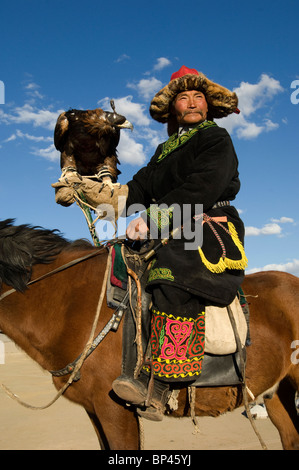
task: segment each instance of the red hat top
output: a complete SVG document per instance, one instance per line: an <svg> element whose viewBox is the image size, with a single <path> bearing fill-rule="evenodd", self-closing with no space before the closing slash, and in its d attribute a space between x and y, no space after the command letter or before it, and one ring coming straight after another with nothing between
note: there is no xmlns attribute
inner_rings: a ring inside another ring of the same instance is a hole
<svg viewBox="0 0 299 470"><path fill-rule="evenodd" d="M188 74L200 75L199 74L199 73L196 69L192 69L187 67L183 65L178 71L173 73L171 76L171 80L182 77Z"/></svg>

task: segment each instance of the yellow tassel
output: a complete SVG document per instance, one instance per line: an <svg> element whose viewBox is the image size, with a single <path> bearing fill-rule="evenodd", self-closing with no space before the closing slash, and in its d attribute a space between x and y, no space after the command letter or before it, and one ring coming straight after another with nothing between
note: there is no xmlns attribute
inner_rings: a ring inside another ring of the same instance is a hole
<svg viewBox="0 0 299 470"><path fill-rule="evenodd" d="M233 260L226 257L225 258L221 257L220 258L218 263L214 264L207 260L201 248L198 248L201 259L203 263L211 272L216 273L222 273L227 269L231 269L244 270L248 264L248 260L245 254L244 248L239 238L236 230L234 226L231 222L228 222L228 228L233 241L239 250L241 254L241 258L238 260Z"/></svg>

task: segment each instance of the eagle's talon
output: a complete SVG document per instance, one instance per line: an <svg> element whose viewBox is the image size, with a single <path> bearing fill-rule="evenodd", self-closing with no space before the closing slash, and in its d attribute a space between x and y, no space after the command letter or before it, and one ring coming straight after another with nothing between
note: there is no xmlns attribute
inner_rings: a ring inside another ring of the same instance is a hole
<svg viewBox="0 0 299 470"><path fill-rule="evenodd" d="M121 184L119 183L114 183L112 182L110 177L104 177L103 180L102 185L99 191L100 192L102 191L104 187L108 187L110 190L110 197L112 198L114 194L114 188L120 189L121 188Z"/></svg>
<svg viewBox="0 0 299 470"><path fill-rule="evenodd" d="M105 186L105 182L104 184L103 182L99 190L99 193L102 191Z"/></svg>

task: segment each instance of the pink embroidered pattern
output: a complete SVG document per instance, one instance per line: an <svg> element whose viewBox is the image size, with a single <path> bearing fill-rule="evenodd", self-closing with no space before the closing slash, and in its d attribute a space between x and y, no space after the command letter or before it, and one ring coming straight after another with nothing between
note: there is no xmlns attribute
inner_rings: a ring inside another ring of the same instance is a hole
<svg viewBox="0 0 299 470"><path fill-rule="evenodd" d="M156 376L172 379L191 377L199 375L201 371L204 354L205 332L205 310L203 305L201 310L194 318L190 317L186 318L172 315L152 309L151 331L152 370ZM146 364L145 369L149 372L149 368Z"/></svg>
<svg viewBox="0 0 299 470"><path fill-rule="evenodd" d="M169 360L173 359L180 360L185 360L187 359L186 355L187 351L189 338L192 331L193 322L186 321L172 320L167 317L165 329L166 333L162 347L160 356L162 359Z"/></svg>

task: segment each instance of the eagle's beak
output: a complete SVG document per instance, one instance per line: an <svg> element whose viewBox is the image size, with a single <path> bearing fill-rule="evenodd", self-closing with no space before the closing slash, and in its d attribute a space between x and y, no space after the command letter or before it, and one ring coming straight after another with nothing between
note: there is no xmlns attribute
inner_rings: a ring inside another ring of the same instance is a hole
<svg viewBox="0 0 299 470"><path fill-rule="evenodd" d="M133 131L133 127L134 128L132 124L132 123L127 120L125 120L125 122L121 124L117 124L118 129L119 128L122 128L131 129L131 131Z"/></svg>

